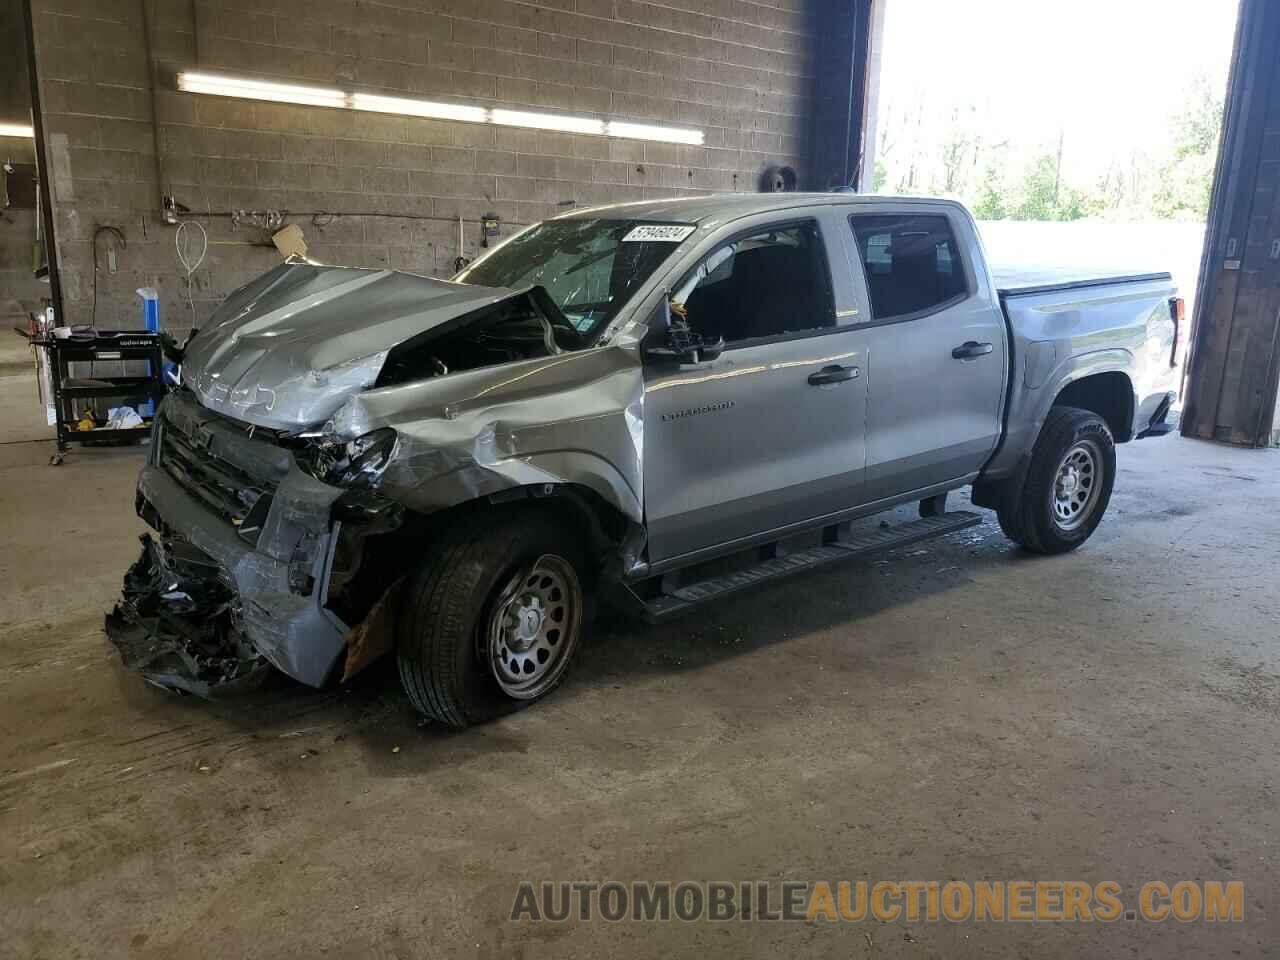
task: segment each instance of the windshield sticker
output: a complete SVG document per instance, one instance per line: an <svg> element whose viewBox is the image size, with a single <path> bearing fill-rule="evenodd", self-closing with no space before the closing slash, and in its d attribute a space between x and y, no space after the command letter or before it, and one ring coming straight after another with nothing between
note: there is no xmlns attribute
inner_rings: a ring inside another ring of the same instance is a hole
<svg viewBox="0 0 1280 960"><path fill-rule="evenodd" d="M696 228L690 225L669 225L652 224L636 226L623 237L621 242L665 242L678 243L683 241L694 232Z"/></svg>

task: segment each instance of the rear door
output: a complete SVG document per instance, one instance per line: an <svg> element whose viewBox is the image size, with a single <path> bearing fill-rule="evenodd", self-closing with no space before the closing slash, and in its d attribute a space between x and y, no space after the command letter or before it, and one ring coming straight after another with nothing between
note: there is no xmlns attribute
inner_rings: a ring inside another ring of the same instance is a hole
<svg viewBox="0 0 1280 960"><path fill-rule="evenodd" d="M982 261L981 250L969 221L953 205L911 204L897 210L877 203L874 213L852 213L846 223L855 259L855 272L864 278L871 314L865 325L870 391L867 422L866 501L872 501L972 477L991 455L1000 437L1008 355L1005 322Z"/></svg>
<svg viewBox="0 0 1280 960"><path fill-rule="evenodd" d="M826 210L798 217L765 219L727 234L673 287L692 327L709 341L723 336L727 347L717 360L687 365L646 361L644 408L644 487L650 563L684 557L856 505L860 499L865 452L863 425L866 411L865 332L848 325L851 286L846 275L833 279L824 237L833 237L842 268L846 258L837 231L848 227L836 213ZM682 292L701 267L705 274L686 295Z"/></svg>

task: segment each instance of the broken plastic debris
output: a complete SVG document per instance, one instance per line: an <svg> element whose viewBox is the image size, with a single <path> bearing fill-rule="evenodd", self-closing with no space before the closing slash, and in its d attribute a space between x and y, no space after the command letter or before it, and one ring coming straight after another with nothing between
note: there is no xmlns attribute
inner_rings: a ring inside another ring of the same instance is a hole
<svg viewBox="0 0 1280 960"><path fill-rule="evenodd" d="M123 406L108 409L107 429L123 429L143 426L144 422L142 418L135 409L129 406Z"/></svg>

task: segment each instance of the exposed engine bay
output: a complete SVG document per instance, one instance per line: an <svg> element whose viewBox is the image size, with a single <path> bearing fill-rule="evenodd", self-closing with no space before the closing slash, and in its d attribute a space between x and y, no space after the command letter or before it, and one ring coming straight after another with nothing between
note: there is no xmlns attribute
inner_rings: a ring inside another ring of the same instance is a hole
<svg viewBox="0 0 1280 960"><path fill-rule="evenodd" d="M541 288L537 286L528 292L459 318L444 329L431 330L390 350L375 385L381 387L516 361L556 355L566 351L581 349L585 344L582 336Z"/></svg>

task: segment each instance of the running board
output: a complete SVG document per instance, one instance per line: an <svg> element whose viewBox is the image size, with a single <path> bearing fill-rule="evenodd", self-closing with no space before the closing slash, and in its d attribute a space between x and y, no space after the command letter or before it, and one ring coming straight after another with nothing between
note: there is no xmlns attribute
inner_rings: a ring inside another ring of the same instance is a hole
<svg viewBox="0 0 1280 960"><path fill-rule="evenodd" d="M834 536L823 544L772 557L740 571L692 583L642 603L644 619L655 624L681 615L706 602L764 583L804 571L945 535L981 523L981 515L965 511L955 511L886 528L877 528L851 535L844 526L828 528Z"/></svg>

